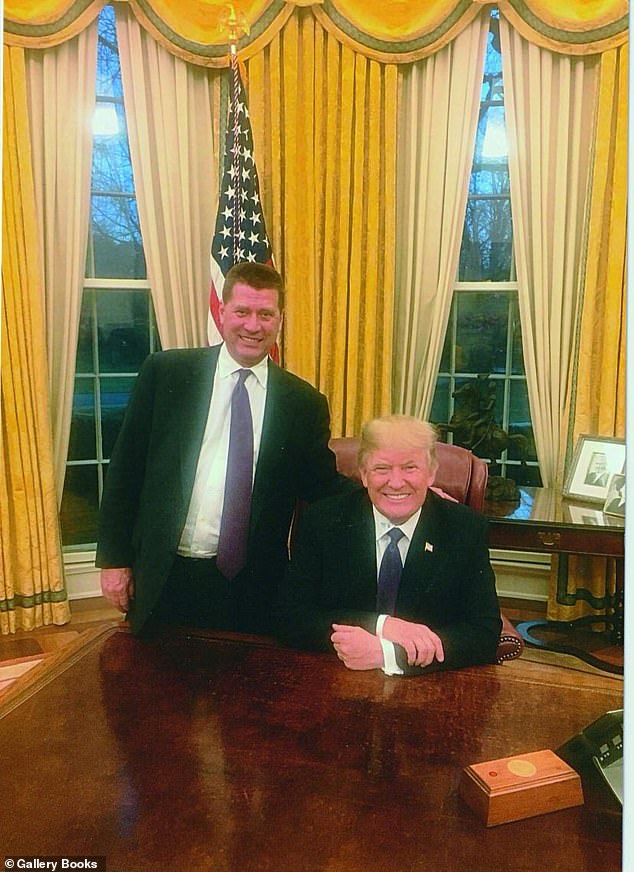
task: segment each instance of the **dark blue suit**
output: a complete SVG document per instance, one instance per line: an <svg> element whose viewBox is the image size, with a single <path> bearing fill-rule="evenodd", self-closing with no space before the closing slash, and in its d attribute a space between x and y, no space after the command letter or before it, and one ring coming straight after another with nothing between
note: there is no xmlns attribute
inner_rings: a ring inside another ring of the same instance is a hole
<svg viewBox="0 0 634 872"><path fill-rule="evenodd" d="M395 613L397 617L429 626L442 640L445 656L443 669L495 661L501 622L493 572L489 561L486 519L467 507L444 499L428 491L404 564ZM332 498L307 509L301 521L290 565L281 589L277 617L279 635L290 646L333 651L330 639L332 623L351 624L375 633L377 580L375 524L370 499L364 490ZM401 666L407 665L403 650L397 646L397 659ZM438 666L434 663L425 671ZM420 672L419 668L406 671Z"/></svg>
<svg viewBox="0 0 634 872"><path fill-rule="evenodd" d="M186 518L207 418L220 345L209 348L164 351L150 356L141 369L108 470L101 508L97 563L100 567L133 567L135 582L135 597L128 616L133 632L140 632L155 607L171 570ZM248 549L248 565L231 584L231 595L235 600L235 630L266 632L270 627L269 619L278 581L286 570L289 526L297 499L311 501L335 492L341 485L333 454L328 447L329 416L326 398L306 382L270 363L261 443L254 483Z"/></svg>

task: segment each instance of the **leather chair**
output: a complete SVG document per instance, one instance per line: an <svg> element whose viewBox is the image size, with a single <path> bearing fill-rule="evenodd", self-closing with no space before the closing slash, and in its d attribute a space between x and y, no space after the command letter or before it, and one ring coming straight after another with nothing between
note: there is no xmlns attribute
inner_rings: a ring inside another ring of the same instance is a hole
<svg viewBox="0 0 634 872"><path fill-rule="evenodd" d="M437 442L436 448L439 465L436 473L433 489L443 497L449 497L467 505L477 511L483 510L488 475L488 467L486 463L471 452L461 447ZM354 479L360 480L357 458L359 447L359 439L355 437L340 437L330 439L330 446L336 457L338 471L342 474ZM502 613L502 628L497 650L497 662L499 663L519 657L524 647L524 641L506 616Z"/></svg>

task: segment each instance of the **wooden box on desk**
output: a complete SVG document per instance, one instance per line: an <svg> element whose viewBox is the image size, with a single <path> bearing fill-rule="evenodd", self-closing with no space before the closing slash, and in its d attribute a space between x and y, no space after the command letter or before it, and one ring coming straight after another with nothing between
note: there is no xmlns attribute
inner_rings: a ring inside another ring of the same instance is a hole
<svg viewBox="0 0 634 872"><path fill-rule="evenodd" d="M487 826L492 826L583 804L583 794L579 775L559 757L548 749L471 765L463 770L460 785L460 794Z"/></svg>

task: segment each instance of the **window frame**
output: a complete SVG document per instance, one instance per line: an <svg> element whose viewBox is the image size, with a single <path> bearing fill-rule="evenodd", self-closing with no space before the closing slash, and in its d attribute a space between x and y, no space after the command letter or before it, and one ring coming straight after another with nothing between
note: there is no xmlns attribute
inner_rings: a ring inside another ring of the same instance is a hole
<svg viewBox="0 0 634 872"><path fill-rule="evenodd" d="M129 379L136 378L138 371L101 372L99 360L98 337L99 326L97 306L97 296L95 292L92 303L91 332L92 370L76 369L74 378L91 379L94 408L95 434L95 455L81 460L66 459L66 469L83 466L96 467L97 474L98 504L102 499L105 471L111 458L104 456L103 443L101 391L101 380L105 378L112 379ZM114 294L132 291L145 294L149 296L148 317L149 354L159 350L158 330L151 302L151 289L148 279L129 279L85 278L83 284L82 298L86 291L106 291ZM63 553L94 552L96 542L86 542L79 544L63 544Z"/></svg>

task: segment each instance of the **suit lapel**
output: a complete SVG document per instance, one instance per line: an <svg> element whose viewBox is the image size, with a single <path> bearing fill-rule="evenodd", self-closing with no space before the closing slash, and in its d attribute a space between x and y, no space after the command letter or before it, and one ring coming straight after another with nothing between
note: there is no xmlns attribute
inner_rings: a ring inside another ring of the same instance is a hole
<svg viewBox="0 0 634 872"><path fill-rule="evenodd" d="M420 600L433 586L438 576L436 569L438 563L441 538L440 520L435 496L429 491L423 507L410 545L404 567L399 590L398 603L399 611L409 612L414 609Z"/></svg>
<svg viewBox="0 0 634 872"><path fill-rule="evenodd" d="M340 526L341 548L342 557L347 553L351 577L357 581L365 587L370 578L373 598L376 599L376 580L377 576L376 553L376 532L371 503L365 491L359 491L360 502L359 510L350 516L350 520L343 519Z"/></svg>
<svg viewBox="0 0 634 872"><path fill-rule="evenodd" d="M346 514L332 519L331 523L335 531L332 538L336 551L336 557L340 567L340 577L346 586L350 601L356 603L354 607L373 612L376 606L377 581L376 548L376 534L372 506L365 490L361 490L349 499L355 501L350 505L346 503Z"/></svg>
<svg viewBox="0 0 634 872"><path fill-rule="evenodd" d="M293 430L293 406L289 399L294 395L290 381L278 366L269 360L267 390L260 446L255 476L251 511L252 515L252 530L257 523L266 500L267 489L273 486L274 470L280 468L280 460L284 469L283 459L288 450L288 439Z"/></svg>
<svg viewBox="0 0 634 872"><path fill-rule="evenodd" d="M214 379L220 346L215 346L208 349L201 350L201 354L196 357L180 387L184 394L179 400L179 405L184 412L177 422L182 495L187 506L190 500L197 466L208 417Z"/></svg>

